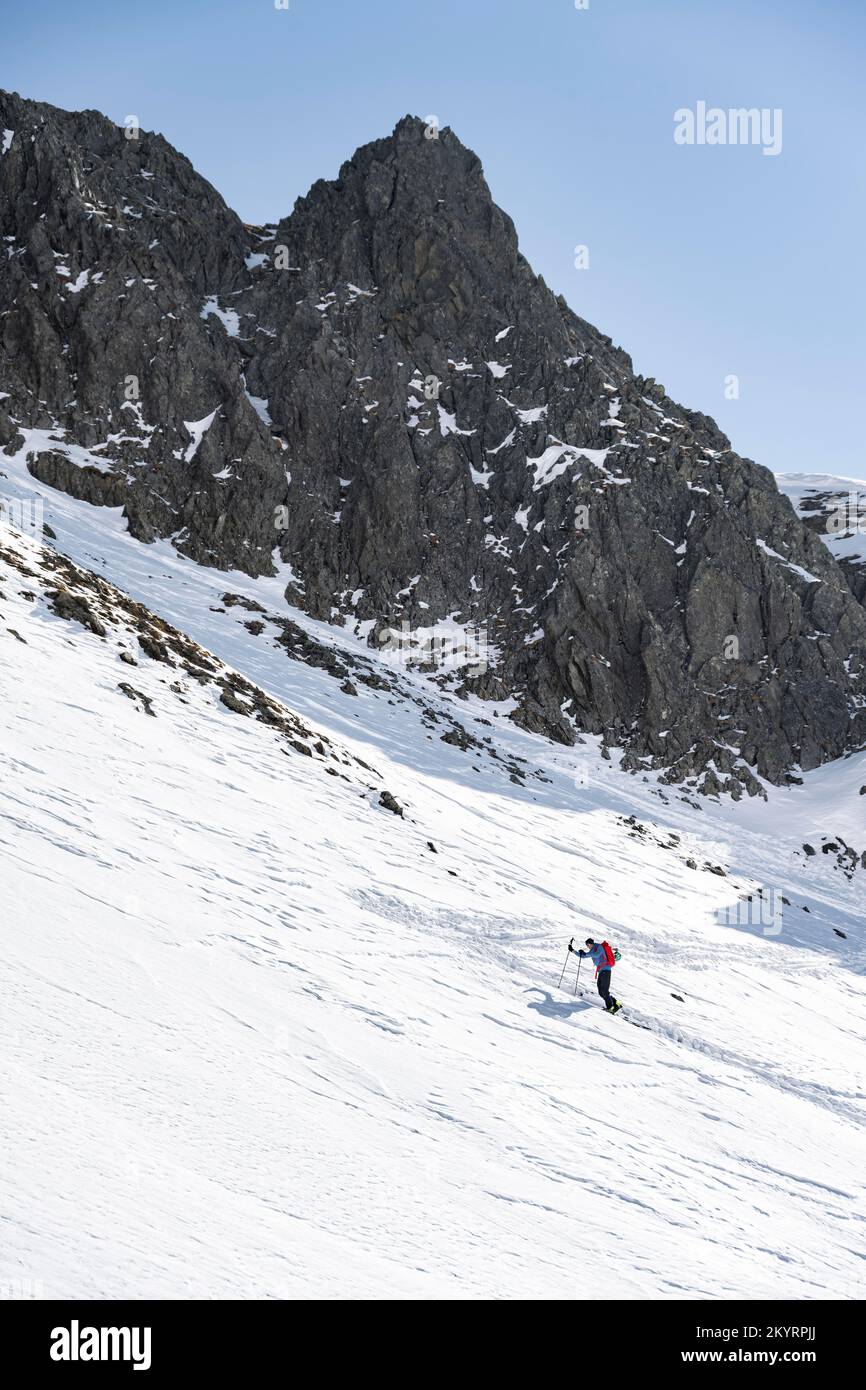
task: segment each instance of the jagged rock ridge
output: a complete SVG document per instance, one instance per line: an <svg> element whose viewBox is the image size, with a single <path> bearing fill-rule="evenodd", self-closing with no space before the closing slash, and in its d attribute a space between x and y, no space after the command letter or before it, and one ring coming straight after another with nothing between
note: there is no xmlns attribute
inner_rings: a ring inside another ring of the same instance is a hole
<svg viewBox="0 0 866 1390"><path fill-rule="evenodd" d="M629 357L553 295L520 254L513 224L492 202L478 159L447 129L431 140L423 123L407 116L389 137L359 149L333 182L320 182L274 227L246 227L163 137L142 132L136 141L95 112L75 113L0 95L0 236L0 447L26 453L37 476L94 504L123 505L131 532L144 542L165 535L196 562L262 575L286 564L289 600L319 618L362 625L374 644L395 628L478 627L487 636L486 662L465 672L464 687L492 700L513 697L518 723L569 743L583 729L626 747L625 767L668 767L671 780L702 774L704 789L757 790L751 767L776 782L861 745L866 735L866 613L819 537L799 519L768 471L736 455L713 421L672 402L658 383L635 375Z"/></svg>

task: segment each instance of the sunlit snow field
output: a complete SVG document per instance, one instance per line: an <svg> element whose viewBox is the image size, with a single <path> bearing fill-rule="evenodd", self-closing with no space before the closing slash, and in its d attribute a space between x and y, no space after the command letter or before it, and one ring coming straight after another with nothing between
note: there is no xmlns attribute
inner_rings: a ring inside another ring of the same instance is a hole
<svg viewBox="0 0 866 1390"><path fill-rule="evenodd" d="M231 589L286 615L282 582L200 570L164 545L143 548L124 534L119 512L88 507L45 488L0 455L4 491L42 492L58 549L130 592L371 765L369 784L325 776L320 762L284 754L273 731L220 706L213 688L185 681L184 704L168 688L176 675L141 655L136 670L119 664L119 632L102 639L47 611L37 545L14 541L39 583L0 563L0 695L2 747L0 982L3 1022L0 1284L37 1287L46 1297L861 1298L864 1266L864 870L848 881L828 854L805 858L801 844L837 834L866 850L866 754L808 773L804 786L743 803L687 805L675 789L619 773L592 741L568 750L520 732L494 706L458 700L401 671L402 686L526 763L526 785L512 783L502 762L443 743L411 698L363 687L351 698L324 672L288 659L268 630L254 641L237 610L210 612ZM607 937L623 951L612 986L626 1006L616 1019L603 1014L587 966L557 987L569 937ZM723 921L746 889L787 896L780 933ZM307 630L339 647L365 651L358 639L291 613ZM116 690L125 678L153 700L154 720ZM402 820L377 804L381 785L406 809ZM621 818L634 815L647 831L631 835Z"/></svg>

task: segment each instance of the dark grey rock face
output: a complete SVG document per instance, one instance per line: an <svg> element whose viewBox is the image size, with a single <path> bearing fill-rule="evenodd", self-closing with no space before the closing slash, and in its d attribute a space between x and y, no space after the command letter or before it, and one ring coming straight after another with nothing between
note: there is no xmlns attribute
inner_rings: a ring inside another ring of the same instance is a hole
<svg viewBox="0 0 866 1390"><path fill-rule="evenodd" d="M658 383L635 375L629 357L553 295L520 254L513 223L490 199L479 160L451 133L405 117L391 136L359 149L333 182L318 182L275 227L246 227L163 137L142 132L136 141L96 113L74 114L0 94L0 130L12 130L0 168L0 447L32 450L32 469L43 479L96 505L124 505L130 531L144 542L161 535L198 562L264 575L280 560L292 566L287 597L319 619L369 623L372 643L395 627L428 628L445 619L481 628L491 643L486 668L466 671L463 686L490 700L513 696L518 723L569 744L584 729L626 748L626 767L668 767L671 780L706 775L706 790L756 791L750 767L775 782L861 745L866 737L866 613L819 537L799 519L768 471L735 455L712 420L673 403Z"/></svg>

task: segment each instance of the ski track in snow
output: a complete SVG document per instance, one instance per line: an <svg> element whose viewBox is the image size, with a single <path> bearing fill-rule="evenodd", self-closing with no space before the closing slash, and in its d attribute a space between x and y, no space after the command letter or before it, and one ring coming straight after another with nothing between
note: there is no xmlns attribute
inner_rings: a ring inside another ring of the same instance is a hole
<svg viewBox="0 0 866 1390"><path fill-rule="evenodd" d="M0 563L0 699L4 713L0 858L5 904L1 973L5 1030L1 1280L36 1279L47 1297L694 1298L860 1298L864 1243L863 870L849 883L827 858L793 854L822 830L864 849L866 754L828 766L763 802L685 805L673 789L617 773L591 742L571 750L547 744L492 716L494 707L437 692L418 675L400 681L510 757L527 758L526 786L512 784L502 764L442 743L411 701L361 686L353 699L322 671L288 659L267 633L252 640L240 609L212 613L227 590L248 595L340 650L368 653L358 639L285 608L283 582L200 570L163 543L144 548L124 534L119 511L89 508L40 485L0 454L3 495L42 495L59 550L118 584L370 764L407 811L403 821L375 805L379 794L325 775L320 762L283 753L272 730L226 711L211 688L184 679L183 703L168 689L179 674L139 655L137 669L118 663L118 631L104 641L23 596L38 586ZM603 1015L587 965L556 989L569 936L607 936L624 952L613 983L626 1008L616 1019ZM791 900L780 936L720 923L714 914L756 884L774 886ZM123 679L153 699L154 720L115 688ZM727 878L685 867L686 856L724 866ZM619 817L635 814L653 834L631 838Z"/></svg>

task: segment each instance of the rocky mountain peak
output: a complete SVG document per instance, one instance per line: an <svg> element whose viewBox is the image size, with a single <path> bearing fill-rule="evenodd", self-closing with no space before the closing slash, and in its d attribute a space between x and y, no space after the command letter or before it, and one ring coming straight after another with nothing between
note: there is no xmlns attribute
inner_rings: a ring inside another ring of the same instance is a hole
<svg viewBox="0 0 866 1390"><path fill-rule="evenodd" d="M160 135L131 138L102 118L2 96L0 174L0 448L28 459L32 473L90 503L122 506L131 532L143 542L163 536L198 563L255 574L285 573L287 599L319 619L351 626L377 645L402 632L411 651L447 632L480 633L478 660L438 676L499 705L524 726L568 743L590 731L625 749L625 767L665 767L671 779L700 779L705 790L756 791L755 771L776 782L861 745L866 735L866 612L819 535L800 519L766 470L736 455L712 419L675 404L657 382L635 375L629 356L557 298L521 257L513 224L490 198L480 162L451 132L406 116L388 137L361 147L332 181L319 181L277 225L248 228Z"/></svg>

